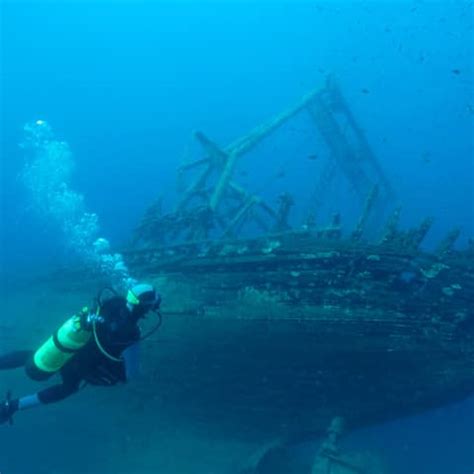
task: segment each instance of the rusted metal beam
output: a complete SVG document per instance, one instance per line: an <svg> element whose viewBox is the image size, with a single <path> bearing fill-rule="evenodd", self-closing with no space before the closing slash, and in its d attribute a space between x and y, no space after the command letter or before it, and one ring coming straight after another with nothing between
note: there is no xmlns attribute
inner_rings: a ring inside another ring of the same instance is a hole
<svg viewBox="0 0 474 474"><path fill-rule="evenodd" d="M318 130L331 150L331 154L360 198L364 199L368 190L371 186L371 181L358 163L359 159L347 140L338 123L333 116L330 110L321 98L316 98L307 108Z"/></svg>
<svg viewBox="0 0 474 474"><path fill-rule="evenodd" d="M378 195L379 189L376 184L371 190L365 202L363 211L359 219L356 227L352 234L352 240L360 240L361 237L366 226L367 221L376 199Z"/></svg>
<svg viewBox="0 0 474 474"><path fill-rule="evenodd" d="M382 237L380 243L384 244L394 241L398 233L397 229L400 217L401 207L399 207L394 210L392 214L389 218L384 229Z"/></svg>
<svg viewBox="0 0 474 474"><path fill-rule="evenodd" d="M453 250L454 245L459 237L461 232L459 228L454 228L447 234L439 244L435 252L440 257L450 254Z"/></svg>

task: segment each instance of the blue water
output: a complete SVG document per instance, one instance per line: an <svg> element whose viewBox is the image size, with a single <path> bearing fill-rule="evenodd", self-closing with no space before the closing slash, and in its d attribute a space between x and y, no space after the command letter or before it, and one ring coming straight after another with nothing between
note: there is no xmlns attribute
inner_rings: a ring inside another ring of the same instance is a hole
<svg viewBox="0 0 474 474"><path fill-rule="evenodd" d="M474 233L474 93L473 72L474 54L473 1L440 1L391 0L342 2L250 0L230 1L120 1L116 0L44 1L3 0L1 6L1 127L0 170L1 240L0 263L3 277L65 260L58 231L31 212L29 199L18 177L24 165L24 152L19 147L24 123L42 118L50 123L58 137L68 142L77 162L71 185L84 195L87 208L100 215L101 231L116 247L125 243L147 205L160 193L173 194L176 169L195 129L204 131L223 146L289 105L323 81L327 73L333 73L403 203L402 226L415 225L428 214L437 219L425 245L432 245L452 227L464 229L458 245L463 246ZM472 400L459 405L376 429L377 437L384 441L397 473L462 474L474 470L474 420ZM286 130L279 138L280 149L294 149L295 135ZM312 182L297 182L296 199L309 194ZM299 149L302 157L308 154L303 142ZM248 184L258 186L257 178L250 177Z"/></svg>

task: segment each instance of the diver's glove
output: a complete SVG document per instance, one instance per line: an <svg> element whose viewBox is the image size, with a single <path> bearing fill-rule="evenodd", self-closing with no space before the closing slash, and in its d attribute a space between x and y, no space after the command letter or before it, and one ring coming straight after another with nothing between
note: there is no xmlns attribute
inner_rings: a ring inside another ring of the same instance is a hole
<svg viewBox="0 0 474 474"><path fill-rule="evenodd" d="M18 410L18 400L12 400L10 392L8 392L5 400L0 403L0 424L8 423L11 424L13 423L12 417L14 413Z"/></svg>

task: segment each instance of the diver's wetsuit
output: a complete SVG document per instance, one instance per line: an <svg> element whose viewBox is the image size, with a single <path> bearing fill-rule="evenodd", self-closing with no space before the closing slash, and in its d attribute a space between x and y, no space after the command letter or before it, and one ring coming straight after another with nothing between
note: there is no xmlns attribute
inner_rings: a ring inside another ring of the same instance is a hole
<svg viewBox="0 0 474 474"><path fill-rule="evenodd" d="M124 382L137 372L138 364L138 343L140 336L137 320L127 307L126 300L121 297L113 297L105 302L101 307L100 315L104 318L104 322L97 325L97 335L102 347L107 353L116 358L123 358L120 362L111 359L104 354L98 346L93 336L59 371L63 382L41 390L35 395L40 402L45 404L60 401L77 391L83 382L94 385L113 385L119 382ZM33 361L34 351L16 351L0 357L0 369L10 369L24 366L29 377L35 380L43 380L53 375L39 371Z"/></svg>

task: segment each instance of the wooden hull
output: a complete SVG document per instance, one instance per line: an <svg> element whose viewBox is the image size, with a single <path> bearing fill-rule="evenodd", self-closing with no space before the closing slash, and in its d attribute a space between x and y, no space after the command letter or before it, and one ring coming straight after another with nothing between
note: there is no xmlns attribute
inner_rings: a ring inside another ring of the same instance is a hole
<svg viewBox="0 0 474 474"><path fill-rule="evenodd" d="M151 354L147 370L150 382L143 391L163 395L167 409L194 422L240 437L279 435L289 436L298 432L324 430L333 416L344 416L351 426L359 426L405 415L462 398L474 391L474 318L472 305L474 288L473 258L468 252L439 256L407 250L403 252L387 245L366 245L343 240L323 241L304 234L284 236L210 246L170 248L132 252L126 255L130 267L144 278L153 279L164 296L164 325L157 337L146 344Z"/></svg>

